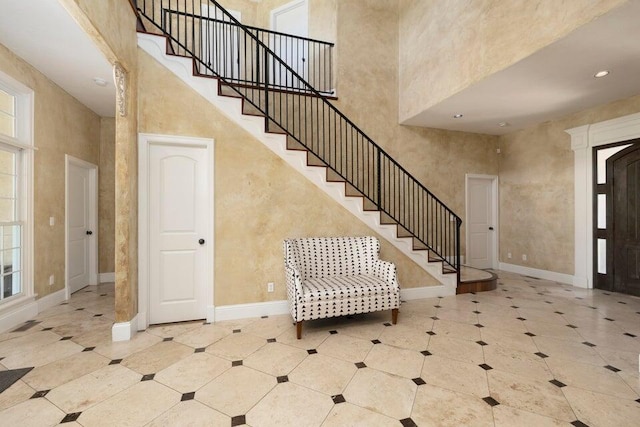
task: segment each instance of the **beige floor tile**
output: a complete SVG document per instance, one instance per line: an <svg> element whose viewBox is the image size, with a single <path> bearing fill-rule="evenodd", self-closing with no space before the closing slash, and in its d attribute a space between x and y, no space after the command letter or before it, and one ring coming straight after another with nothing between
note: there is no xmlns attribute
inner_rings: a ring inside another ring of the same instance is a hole
<svg viewBox="0 0 640 427"><path fill-rule="evenodd" d="M640 419L640 405L635 401L602 394L569 386L564 388L563 391L572 408L580 421L590 426L604 426L627 427L637 426Z"/></svg>
<svg viewBox="0 0 640 427"><path fill-rule="evenodd" d="M270 392L253 408L246 415L246 423L254 427L269 426L292 426L296 427L311 426L320 426L333 406L333 402L329 396L316 392L289 382L278 385Z"/></svg>
<svg viewBox="0 0 640 427"><path fill-rule="evenodd" d="M72 355L49 364L34 369L22 378L28 385L37 390L51 390L61 385L95 371L108 365L110 360L92 351L83 351Z"/></svg>
<svg viewBox="0 0 640 427"><path fill-rule="evenodd" d="M141 374L149 374L156 373L185 358L194 352L193 348L171 341L165 342L163 341L125 358L122 362L122 365Z"/></svg>
<svg viewBox="0 0 640 427"><path fill-rule="evenodd" d="M548 368L543 359L532 353L501 347L500 345L490 345L483 347L485 363L493 368L514 374L536 379L544 379L549 380L553 379L553 374Z"/></svg>
<svg viewBox="0 0 640 427"><path fill-rule="evenodd" d="M490 406L482 400L478 398L433 386L427 384L418 387L411 418L418 426L449 426L453 427L464 426L493 426L493 416Z"/></svg>
<svg viewBox="0 0 640 427"><path fill-rule="evenodd" d="M524 333L527 332L527 328L524 322L517 319L518 315L509 316L502 314L485 313L484 312L478 315L478 322L484 326L493 328L502 329L509 331Z"/></svg>
<svg viewBox="0 0 640 427"><path fill-rule="evenodd" d="M36 333L41 331L41 327L37 323L36 325L24 331L14 332L10 330L2 333L0 333L0 344L1 342L22 337ZM16 328L21 326L23 325L17 325Z"/></svg>
<svg viewBox="0 0 640 427"><path fill-rule="evenodd" d="M149 328L145 331L151 335L155 335L162 338L177 337L188 332L198 328L203 325L203 321L193 321L191 322L186 322L149 326Z"/></svg>
<svg viewBox="0 0 640 427"><path fill-rule="evenodd" d="M584 340L577 329L562 325L532 321L525 321L526 327L528 331L538 336L557 338L565 340L570 340L576 342L582 342Z"/></svg>
<svg viewBox="0 0 640 427"><path fill-rule="evenodd" d="M597 366L560 359L549 358L546 362L553 373L556 379L568 385L622 398L637 399L638 395L622 379L618 374L607 369L601 366Z"/></svg>
<svg viewBox="0 0 640 427"><path fill-rule="evenodd" d="M347 402L366 408L399 420L410 416L417 387L414 381L368 368L364 368L358 370L343 394Z"/></svg>
<svg viewBox="0 0 640 427"><path fill-rule="evenodd" d="M156 373L154 379L159 382L181 393L186 393L196 391L231 367L231 362L213 355L202 352L203 353L195 353L183 359Z"/></svg>
<svg viewBox="0 0 640 427"><path fill-rule="evenodd" d="M127 341L112 342L110 339L106 342L101 343L95 346L96 347L94 351L107 357L110 359L122 359L135 353L150 347L162 341L160 337L143 332L139 332L133 336L131 340Z"/></svg>
<svg viewBox="0 0 640 427"><path fill-rule="evenodd" d="M411 328L419 332L424 333L432 329L434 321L432 318L433 316L434 318L436 309L434 309L433 315L429 315L421 313L415 313L417 314L401 312L399 315L398 323L393 326L400 327L404 327ZM383 334L387 331L383 330Z"/></svg>
<svg viewBox="0 0 640 427"><path fill-rule="evenodd" d="M182 396L175 391L154 381L144 381L136 384L120 393L109 398L83 412L78 419L79 423L85 426L117 426L121 427L136 426L143 426L151 421L179 402Z"/></svg>
<svg viewBox="0 0 640 427"><path fill-rule="evenodd" d="M371 340L378 339L385 328L383 324L385 322L390 322L391 320L390 315L389 318L383 321L365 321L354 319L338 329L339 333L366 340Z"/></svg>
<svg viewBox="0 0 640 427"><path fill-rule="evenodd" d="M59 341L61 337L58 335L49 331L40 331L30 334L20 336L16 338L6 340L0 343L0 357L7 358L20 353L27 354L34 351L38 347Z"/></svg>
<svg viewBox="0 0 640 427"><path fill-rule="evenodd" d="M309 356L288 375L290 381L295 383L329 395L334 395L341 394L349 382L353 377L358 368L352 363L319 354L315 354Z"/></svg>
<svg viewBox="0 0 640 427"><path fill-rule="evenodd" d="M409 326L397 324L389 327L386 327L380 335L379 340L388 345L417 351L422 351L427 349L429 341L429 337L426 333L427 330L421 331Z"/></svg>
<svg viewBox="0 0 640 427"><path fill-rule="evenodd" d="M34 389L29 386L24 382L22 380L18 380L12 385L7 389L0 393L0 411L1 411L17 404L29 399L35 392L43 389Z"/></svg>
<svg viewBox="0 0 640 427"><path fill-rule="evenodd" d="M140 381L141 377L140 375L120 365L110 365L105 367L60 386L52 390L47 394L46 398L67 413L80 412L116 394Z"/></svg>
<svg viewBox="0 0 640 427"><path fill-rule="evenodd" d="M330 335L327 328L317 328L319 329L312 328L305 324L303 327L303 333L301 339L298 340L295 328L285 330L282 334L277 337L278 342L306 350L315 349L323 343ZM310 324L314 322L306 322Z"/></svg>
<svg viewBox="0 0 640 427"><path fill-rule="evenodd" d="M435 335L430 338L428 350L435 355L460 361L475 364L480 364L484 362L484 358L482 348L479 344L471 341L459 339L436 335Z"/></svg>
<svg viewBox="0 0 640 427"><path fill-rule="evenodd" d="M437 298L429 298L427 299L412 300L410 301L402 302L400 309L400 314L403 318L409 316L418 315L430 317L435 315L438 309L433 305L437 305Z"/></svg>
<svg viewBox="0 0 640 427"><path fill-rule="evenodd" d="M589 330L583 330L579 331L583 338L590 342L595 344L600 348L605 348L622 351L631 352L638 354L640 354L640 340L618 333L614 334Z"/></svg>
<svg viewBox="0 0 640 427"><path fill-rule="evenodd" d="M423 362L425 357L417 351L404 349L388 346L384 344L376 344L371 350L364 361L367 366L375 369L410 379L419 377L422 371Z"/></svg>
<svg viewBox="0 0 640 427"><path fill-rule="evenodd" d="M568 423L540 415L510 407L501 404L493 407L493 412L495 424L496 427L528 427L532 426L539 427L569 427Z"/></svg>
<svg viewBox="0 0 640 427"><path fill-rule="evenodd" d="M365 359L367 355L373 346L373 344L369 341L338 333L329 336L317 349L319 353L334 357L354 363L361 362Z"/></svg>
<svg viewBox="0 0 640 427"><path fill-rule="evenodd" d="M386 416L361 407L356 406L349 403L342 403L334 406L321 427L373 427L398 427L398 421Z"/></svg>
<svg viewBox="0 0 640 427"><path fill-rule="evenodd" d="M82 334L73 336L72 341L84 347L96 347L111 344L112 342L112 333L111 329L106 330L104 329L93 331L89 331ZM144 335L142 334L135 334L138 335Z"/></svg>
<svg viewBox="0 0 640 427"><path fill-rule="evenodd" d="M555 308L547 310L534 309L530 308L518 308L517 311L520 317L527 319L527 321L534 321L546 323L549 323L560 326L564 326L569 323L562 315L555 313Z"/></svg>
<svg viewBox="0 0 640 427"><path fill-rule="evenodd" d="M564 421L571 421L575 420L575 416L564 396L561 389L544 380L537 380L516 375L494 369L488 371L489 387L492 397L502 404L526 411L532 412L552 418Z"/></svg>
<svg viewBox="0 0 640 427"><path fill-rule="evenodd" d="M100 317L89 317L78 322L68 323L54 327L51 331L63 337L68 336L74 337L91 331L111 331L113 323Z"/></svg>
<svg viewBox="0 0 640 427"><path fill-rule="evenodd" d="M194 348L203 348L208 346L231 334L233 330L210 324L206 325L203 325L187 332L174 338L174 341Z"/></svg>
<svg viewBox="0 0 640 427"><path fill-rule="evenodd" d="M437 310L436 317L443 320L453 321L457 322L470 324L472 325L478 323L478 315L470 311L464 311L449 309L442 308Z"/></svg>
<svg viewBox="0 0 640 427"><path fill-rule="evenodd" d="M477 341L481 339L480 328L470 324L444 320L435 320L432 331L441 336L446 336L474 341Z"/></svg>
<svg viewBox="0 0 640 427"><path fill-rule="evenodd" d="M281 315L279 316L271 316L267 318L260 318L253 322L241 328L242 332L254 335L267 339L272 338L276 338L288 329L294 329L293 321L290 315Z"/></svg>
<svg viewBox="0 0 640 427"><path fill-rule="evenodd" d="M634 390L636 394L640 397L640 374L636 372L635 373L631 372L625 372L623 371L616 374L628 385Z"/></svg>
<svg viewBox="0 0 640 427"><path fill-rule="evenodd" d="M42 398L30 399L4 410L0 414L0 421L3 426L40 427L55 426L64 418L65 414L58 408L46 399Z"/></svg>
<svg viewBox="0 0 640 427"><path fill-rule="evenodd" d="M94 315L81 311L74 310L69 312L57 315L44 318L38 326L42 328L53 328L64 325L71 324L78 322L82 322L92 317Z"/></svg>
<svg viewBox="0 0 640 427"><path fill-rule="evenodd" d="M266 339L245 333L234 333L216 342L207 348L206 352L231 360L242 360L262 347L267 344Z"/></svg>
<svg viewBox="0 0 640 427"><path fill-rule="evenodd" d="M481 339L490 345L494 345L499 343L499 345L505 348L509 348L526 352L534 353L539 351L531 337L521 332L516 332L490 327L480 328Z"/></svg>
<svg viewBox="0 0 640 427"><path fill-rule="evenodd" d="M173 427L177 426L184 427L229 427L231 424L231 418L194 400L188 400L177 404L147 425L149 427Z"/></svg>
<svg viewBox="0 0 640 427"><path fill-rule="evenodd" d="M228 370L206 385L196 392L195 398L199 401L231 417L245 414L277 384L276 378L274 377L244 366L237 366Z"/></svg>
<svg viewBox="0 0 640 427"><path fill-rule="evenodd" d="M532 338L536 344L540 352L544 353L551 357L592 364L602 366L606 365L603 358L599 355L595 348L591 347L580 342L540 336L537 336Z"/></svg>
<svg viewBox="0 0 640 427"><path fill-rule="evenodd" d="M420 377L428 384L454 391L470 394L482 398L490 395L488 387L488 383L486 371L477 365L444 358L436 356L428 356L424 358L424 363Z"/></svg>
<svg viewBox="0 0 640 427"><path fill-rule="evenodd" d="M68 340L64 340L40 346L28 351L17 353L2 360L3 365L10 369L20 368L25 366L36 367L42 366L67 357L73 354L81 352L84 348Z"/></svg>
<svg viewBox="0 0 640 427"><path fill-rule="evenodd" d="M287 375L305 359L308 355L306 351L301 349L292 347L277 342L268 344L249 356L244 361L244 365L274 376L280 376Z"/></svg>

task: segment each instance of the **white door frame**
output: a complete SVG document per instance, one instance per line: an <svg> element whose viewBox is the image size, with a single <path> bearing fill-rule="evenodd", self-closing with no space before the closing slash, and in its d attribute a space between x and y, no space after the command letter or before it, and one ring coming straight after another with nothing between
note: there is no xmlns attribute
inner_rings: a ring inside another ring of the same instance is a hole
<svg viewBox="0 0 640 427"><path fill-rule="evenodd" d="M150 260L149 251L149 182L149 149L152 144L200 147L206 148L210 167L207 185L208 192L210 213L208 221L208 232L204 239L212 244L206 244L207 257L211 262L211 267L207 272L207 297L208 301L206 321L210 323L214 321L215 308L214 303L214 259L215 254L214 221L214 140L209 138L190 137L140 133L138 144L138 179L139 183L138 222L138 300L137 330L145 330L149 325L149 264Z"/></svg>
<svg viewBox="0 0 640 427"><path fill-rule="evenodd" d="M492 269L498 269L499 243L499 196L498 189L499 180L498 176L481 174L465 174L465 221L467 221L469 217L469 179L484 179L492 181L491 189L492 195L492 210L493 212L491 220L494 228L492 235L493 244L492 263ZM467 223L465 224L465 259L470 261L469 246L469 235Z"/></svg>
<svg viewBox="0 0 640 427"><path fill-rule="evenodd" d="M69 276L69 252L68 248L69 230L69 165L74 165L89 170L89 227L93 233L90 239L89 246L89 285L96 285L99 283L98 276L98 243L99 239L98 232L98 166L78 158L65 154L65 278L65 298L70 299Z"/></svg>

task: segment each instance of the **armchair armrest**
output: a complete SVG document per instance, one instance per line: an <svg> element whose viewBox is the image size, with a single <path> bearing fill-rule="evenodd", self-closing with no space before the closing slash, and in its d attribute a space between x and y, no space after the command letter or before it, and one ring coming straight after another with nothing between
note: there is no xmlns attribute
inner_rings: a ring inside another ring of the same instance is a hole
<svg viewBox="0 0 640 427"><path fill-rule="evenodd" d="M373 275L385 281L391 285L395 289L399 289L399 285L397 280L397 276L396 267L393 263L377 259L374 263L372 270Z"/></svg>
<svg viewBox="0 0 640 427"><path fill-rule="evenodd" d="M301 283L300 274L298 270L294 267L289 266L285 264L285 271L287 290L288 296L293 302L302 301L302 287Z"/></svg>

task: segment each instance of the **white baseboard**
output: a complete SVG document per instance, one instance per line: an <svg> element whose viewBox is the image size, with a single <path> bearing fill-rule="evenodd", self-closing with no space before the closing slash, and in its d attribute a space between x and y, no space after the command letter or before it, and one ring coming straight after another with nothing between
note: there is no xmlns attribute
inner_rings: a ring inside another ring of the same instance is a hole
<svg viewBox="0 0 640 427"><path fill-rule="evenodd" d="M27 321L35 318L38 313L38 305L34 297L26 297L21 301L15 301L15 303L8 307L4 307L0 313L0 333L10 330Z"/></svg>
<svg viewBox="0 0 640 427"><path fill-rule="evenodd" d="M105 273L99 273L99 283L108 283L115 282L115 272L109 272Z"/></svg>
<svg viewBox="0 0 640 427"><path fill-rule="evenodd" d="M566 274L549 271L516 265L499 262L499 270L520 274L537 278L547 280L573 285L575 281L573 275Z"/></svg>
<svg viewBox="0 0 640 427"><path fill-rule="evenodd" d="M215 320L215 310L216 310L215 306L211 305L208 305L206 309L206 322L209 323L213 323Z"/></svg>
<svg viewBox="0 0 640 427"><path fill-rule="evenodd" d="M219 306L215 307L215 321L233 320L238 319L255 317L259 317L267 315L274 315L289 314L288 300L280 300L276 301L242 304Z"/></svg>
<svg viewBox="0 0 640 427"><path fill-rule="evenodd" d="M41 312L45 310L55 306L65 301L66 299L66 289L62 289L52 293L41 298L37 300L38 312Z"/></svg>
<svg viewBox="0 0 640 427"><path fill-rule="evenodd" d="M112 329L112 341L128 341L134 336L138 329L138 314L134 318L127 322L114 323Z"/></svg>
<svg viewBox="0 0 640 427"><path fill-rule="evenodd" d="M428 286L415 288L411 288L401 289L400 292L401 300L405 301L418 299L429 298L434 298L442 296L446 296L455 295L455 289L452 289L449 287L441 285L434 286Z"/></svg>

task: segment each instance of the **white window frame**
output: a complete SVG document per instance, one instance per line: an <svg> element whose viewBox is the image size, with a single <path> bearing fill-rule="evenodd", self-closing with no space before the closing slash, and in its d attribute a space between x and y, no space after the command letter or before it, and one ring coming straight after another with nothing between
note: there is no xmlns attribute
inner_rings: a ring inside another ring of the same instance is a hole
<svg viewBox="0 0 640 427"><path fill-rule="evenodd" d="M23 223L21 247L21 265L22 271L21 278L22 284L21 295L0 304L0 313L16 308L21 305L30 303L35 300L33 267L34 251L34 214L33 210L34 154L35 147L33 139L34 113L34 94L33 90L6 74L0 71L0 89L15 97L16 101L15 110L15 137L0 134L0 142L18 150L17 162L18 178L17 197L19 221Z"/></svg>

